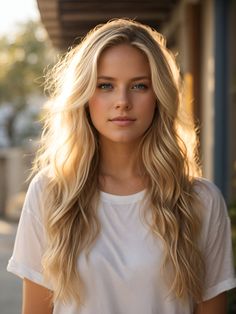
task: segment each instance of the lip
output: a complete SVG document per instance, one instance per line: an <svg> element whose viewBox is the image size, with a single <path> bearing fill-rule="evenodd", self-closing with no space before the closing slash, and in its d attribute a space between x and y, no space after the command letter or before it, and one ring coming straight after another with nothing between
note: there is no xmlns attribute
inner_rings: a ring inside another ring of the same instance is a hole
<svg viewBox="0 0 236 314"><path fill-rule="evenodd" d="M111 119L108 120L110 121L135 121L136 119L126 116L119 116L115 117Z"/></svg>
<svg viewBox="0 0 236 314"><path fill-rule="evenodd" d="M129 117L123 116L119 116L111 119L108 120L111 122L119 126L126 126L130 125L135 122L136 119Z"/></svg>

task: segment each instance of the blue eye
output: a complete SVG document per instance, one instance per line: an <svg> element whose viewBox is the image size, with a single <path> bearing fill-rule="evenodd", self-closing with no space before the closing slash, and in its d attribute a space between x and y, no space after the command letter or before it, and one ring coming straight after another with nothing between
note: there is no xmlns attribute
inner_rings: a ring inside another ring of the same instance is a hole
<svg viewBox="0 0 236 314"><path fill-rule="evenodd" d="M113 89L112 88L112 84L110 83L100 83L100 85L99 83L97 87L100 89L105 90Z"/></svg>
<svg viewBox="0 0 236 314"><path fill-rule="evenodd" d="M148 88L147 85L143 84L144 83L141 83L133 85L132 89L140 90L144 90Z"/></svg>

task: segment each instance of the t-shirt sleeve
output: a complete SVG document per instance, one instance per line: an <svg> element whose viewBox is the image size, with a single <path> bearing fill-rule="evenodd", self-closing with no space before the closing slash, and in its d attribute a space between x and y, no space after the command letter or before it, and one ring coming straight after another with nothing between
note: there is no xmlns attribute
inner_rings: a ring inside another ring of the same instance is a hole
<svg viewBox="0 0 236 314"><path fill-rule="evenodd" d="M203 295L203 301L208 300L223 292L236 287L236 282L233 263L231 228L231 224L226 205L222 195L218 188L212 183L206 180L202 183L203 185L202 190L199 195L203 204L203 218L204 216L203 226L202 241L203 255L205 262L205 287Z"/></svg>
<svg viewBox="0 0 236 314"><path fill-rule="evenodd" d="M43 277L42 266L41 262L45 247L46 240L44 228L42 222L42 198L43 188L42 177L37 176L32 181L28 189L25 200L18 226L13 252L13 253L8 263L7 270L17 275L22 278L26 278L34 282L50 289L50 285L46 283Z"/></svg>

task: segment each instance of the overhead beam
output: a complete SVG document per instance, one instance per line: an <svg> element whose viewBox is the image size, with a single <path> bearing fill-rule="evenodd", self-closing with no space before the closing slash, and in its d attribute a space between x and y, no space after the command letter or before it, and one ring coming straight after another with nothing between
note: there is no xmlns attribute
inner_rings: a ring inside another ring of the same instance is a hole
<svg viewBox="0 0 236 314"><path fill-rule="evenodd" d="M95 0L49 0L37 0L38 5L42 21L54 45L60 49L67 49L69 45L73 44L76 38L82 37L92 28L96 25L107 21L114 18L125 17L134 19L147 24L158 29L168 18L179 0L118 0L101 0L103 1Z"/></svg>

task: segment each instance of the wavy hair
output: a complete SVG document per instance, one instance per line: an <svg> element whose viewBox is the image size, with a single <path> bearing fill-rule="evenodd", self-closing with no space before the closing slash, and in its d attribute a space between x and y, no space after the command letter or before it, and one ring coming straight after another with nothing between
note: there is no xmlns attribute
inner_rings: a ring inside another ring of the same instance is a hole
<svg viewBox="0 0 236 314"><path fill-rule="evenodd" d="M101 229L97 214L97 206L99 194L98 174L99 156L98 134L91 122L87 109L87 105L96 88L98 58L104 49L124 43L137 47L147 56L150 65L152 82L157 101L157 109L151 125L140 142L140 161L148 177L147 195L150 201L149 208L152 214L152 221L148 223L151 231L155 236L162 240L164 249L163 265L171 292L179 298L185 300L190 297L197 301L201 299L204 264L198 244L201 222L201 218L194 209L194 177L200 175L197 156L197 142L192 120L184 116L181 81L179 71L174 57L166 47L165 40L161 34L147 26L128 19L116 19L96 27L74 48L69 51L55 67L48 81L52 96L46 106L45 122L41 140L41 147L34 162L34 171L46 169L48 174L44 216L48 244L43 259L44 275L52 282L54 291L54 300L60 299L65 301L71 298L77 299L78 304L82 304L84 299L84 286L77 267L77 260L83 249L88 254Z"/></svg>

